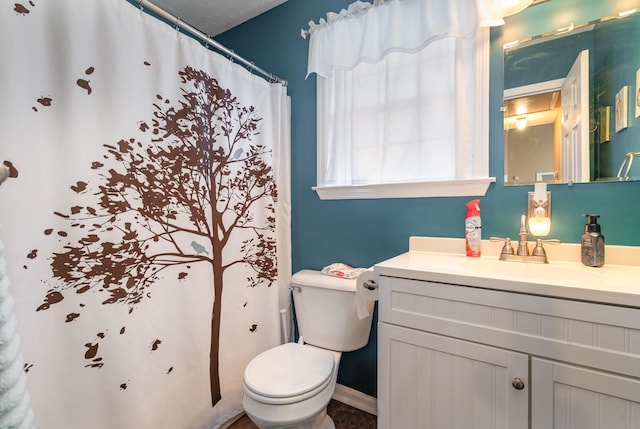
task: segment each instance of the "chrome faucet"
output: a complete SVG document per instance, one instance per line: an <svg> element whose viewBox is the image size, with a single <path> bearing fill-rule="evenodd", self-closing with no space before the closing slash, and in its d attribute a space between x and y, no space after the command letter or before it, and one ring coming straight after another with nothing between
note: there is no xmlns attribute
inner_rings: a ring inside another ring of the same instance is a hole
<svg viewBox="0 0 640 429"><path fill-rule="evenodd" d="M517 256L530 256L527 240L528 232L526 225L526 216L522 214L520 222L519 237Z"/></svg>
<svg viewBox="0 0 640 429"><path fill-rule="evenodd" d="M526 216L522 214L520 222L519 237L517 248L515 252L509 237L505 238L491 237L489 241L504 241L499 259L503 261L531 262L536 263L549 263L542 243L556 244L560 244L560 241L556 239L547 239L549 240L536 239L535 246L530 253L527 238L529 234L526 224Z"/></svg>

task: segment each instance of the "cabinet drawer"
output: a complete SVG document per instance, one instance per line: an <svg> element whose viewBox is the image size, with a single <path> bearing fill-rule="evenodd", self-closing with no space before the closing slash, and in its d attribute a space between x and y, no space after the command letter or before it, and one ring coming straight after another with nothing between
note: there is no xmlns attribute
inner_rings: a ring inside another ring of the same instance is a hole
<svg viewBox="0 0 640 429"><path fill-rule="evenodd" d="M529 354L625 374L640 378L640 309L569 300L442 283L381 276L379 282L379 321L482 343Z"/></svg>

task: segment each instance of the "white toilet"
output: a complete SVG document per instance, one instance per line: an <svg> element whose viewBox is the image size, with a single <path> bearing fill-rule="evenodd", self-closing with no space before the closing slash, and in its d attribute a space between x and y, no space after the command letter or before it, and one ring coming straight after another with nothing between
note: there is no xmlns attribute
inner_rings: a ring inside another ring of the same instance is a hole
<svg viewBox="0 0 640 429"><path fill-rule="evenodd" d="M302 270L292 276L291 284L299 333L305 344L287 343L268 350L254 358L245 369L243 384L244 393L242 403L247 415L259 428L334 429L335 425L325 411L334 392L341 352L353 351L365 346L369 339L373 302L368 302L369 317L358 319L356 303L356 280L328 276L312 270Z"/></svg>

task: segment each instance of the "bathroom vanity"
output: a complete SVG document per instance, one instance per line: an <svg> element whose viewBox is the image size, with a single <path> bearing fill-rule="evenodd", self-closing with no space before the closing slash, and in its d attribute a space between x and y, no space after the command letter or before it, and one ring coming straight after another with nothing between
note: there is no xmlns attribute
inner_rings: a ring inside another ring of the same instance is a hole
<svg viewBox="0 0 640 429"><path fill-rule="evenodd" d="M579 263L579 245L548 246L549 265L498 261L501 243L482 242L483 258L469 258L464 255L464 239L411 237L409 252L375 265L379 289L378 360L378 429L500 428L509 429L594 428L605 429L640 428L640 261L639 248L608 246L606 266L599 268L586 267Z"/></svg>

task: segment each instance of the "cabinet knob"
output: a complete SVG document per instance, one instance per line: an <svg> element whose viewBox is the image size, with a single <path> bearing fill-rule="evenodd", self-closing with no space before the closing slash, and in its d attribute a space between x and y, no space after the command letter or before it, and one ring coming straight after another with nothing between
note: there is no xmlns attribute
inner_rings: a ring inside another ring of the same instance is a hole
<svg viewBox="0 0 640 429"><path fill-rule="evenodd" d="M515 377L511 385L517 390L523 390L525 386L524 382L519 377Z"/></svg>

